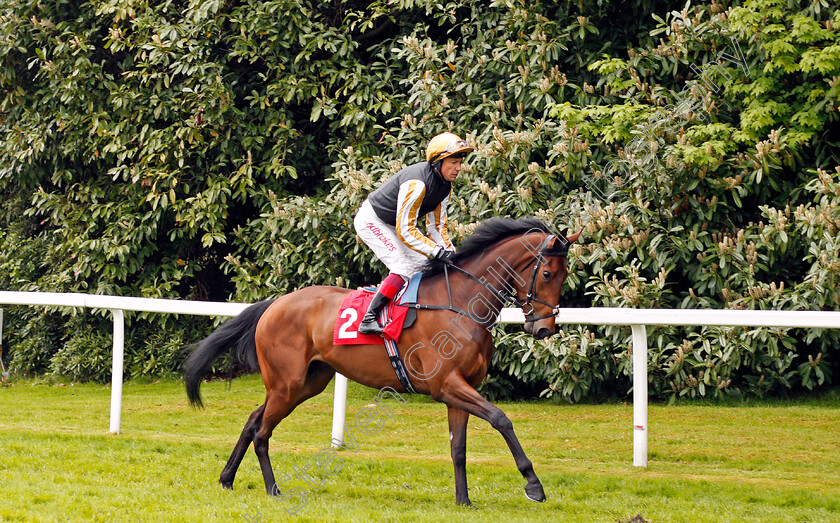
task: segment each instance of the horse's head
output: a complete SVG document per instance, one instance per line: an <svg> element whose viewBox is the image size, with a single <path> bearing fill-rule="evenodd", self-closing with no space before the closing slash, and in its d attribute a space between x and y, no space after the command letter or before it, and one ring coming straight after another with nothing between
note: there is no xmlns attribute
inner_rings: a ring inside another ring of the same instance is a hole
<svg viewBox="0 0 840 523"><path fill-rule="evenodd" d="M463 293L456 300L465 305L466 313L453 308L453 299L443 262L431 260L425 271L427 277L444 273L446 280L444 299L448 299L449 306L437 306L463 313L479 323L486 326L495 322L504 303L514 297L526 316L525 329L539 340L555 333L555 317L563 285L568 275L566 259L570 245L578 239L580 232L566 237L566 230L555 236L545 224L534 218L511 219L507 218L493 218L482 223L460 246L453 260L455 271L462 273L470 280L461 287ZM486 296L488 289L492 295Z"/></svg>
<svg viewBox="0 0 840 523"><path fill-rule="evenodd" d="M519 283L517 290L517 301L521 306L526 319L524 329L538 339L543 339L556 333L555 319L563 286L568 275L567 266L567 256L570 245L577 240L581 232L568 236L565 229L559 236L542 233L538 248L534 243L523 238L520 240L534 258L531 273L523 272L528 277Z"/></svg>

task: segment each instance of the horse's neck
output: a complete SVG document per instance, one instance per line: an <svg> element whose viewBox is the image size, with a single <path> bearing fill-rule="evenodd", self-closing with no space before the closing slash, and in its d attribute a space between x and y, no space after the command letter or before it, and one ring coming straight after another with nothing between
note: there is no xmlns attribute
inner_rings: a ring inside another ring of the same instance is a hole
<svg viewBox="0 0 840 523"><path fill-rule="evenodd" d="M451 289L454 304L461 303L461 307L480 318L489 310L496 316L504 305L502 295L515 295L515 289L527 287L527 267L534 257L517 236L503 241L487 250L482 256L476 256L463 264L462 269L475 277L479 282L460 274L452 280ZM467 307L462 306L467 303Z"/></svg>
<svg viewBox="0 0 840 523"><path fill-rule="evenodd" d="M534 257L528 251L518 236L501 242L497 245L487 250L483 256L473 258L464 265L464 269L499 291L511 291L513 287L525 285L524 275L526 267Z"/></svg>

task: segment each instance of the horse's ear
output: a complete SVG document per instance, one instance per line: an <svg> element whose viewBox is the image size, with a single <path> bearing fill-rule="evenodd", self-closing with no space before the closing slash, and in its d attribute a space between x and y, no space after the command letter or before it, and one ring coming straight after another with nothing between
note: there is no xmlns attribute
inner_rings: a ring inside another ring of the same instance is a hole
<svg viewBox="0 0 840 523"><path fill-rule="evenodd" d="M582 232L582 229L576 233L569 236L565 236L565 232L564 230L564 235L566 239L570 244L575 242L579 237Z"/></svg>

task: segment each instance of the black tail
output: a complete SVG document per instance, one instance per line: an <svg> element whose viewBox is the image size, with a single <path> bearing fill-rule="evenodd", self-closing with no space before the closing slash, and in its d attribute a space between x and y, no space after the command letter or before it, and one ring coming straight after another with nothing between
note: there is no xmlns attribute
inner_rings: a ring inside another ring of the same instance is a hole
<svg viewBox="0 0 840 523"><path fill-rule="evenodd" d="M202 379L209 371L213 361L223 354L233 351L237 360L245 364L250 371L259 370L255 342L255 334L257 323L264 312L276 300L263 301L250 306L237 316L223 324L206 338L197 344L197 348L191 353L184 363L183 368L184 379L189 400L192 406L203 407L199 389Z"/></svg>

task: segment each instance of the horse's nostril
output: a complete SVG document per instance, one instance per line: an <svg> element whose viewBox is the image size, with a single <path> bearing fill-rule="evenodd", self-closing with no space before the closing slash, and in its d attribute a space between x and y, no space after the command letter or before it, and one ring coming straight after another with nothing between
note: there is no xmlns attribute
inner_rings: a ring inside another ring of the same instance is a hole
<svg viewBox="0 0 840 523"><path fill-rule="evenodd" d="M551 331L547 328L543 327L538 330L535 336L538 339L543 339L548 337L551 335Z"/></svg>

